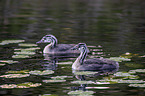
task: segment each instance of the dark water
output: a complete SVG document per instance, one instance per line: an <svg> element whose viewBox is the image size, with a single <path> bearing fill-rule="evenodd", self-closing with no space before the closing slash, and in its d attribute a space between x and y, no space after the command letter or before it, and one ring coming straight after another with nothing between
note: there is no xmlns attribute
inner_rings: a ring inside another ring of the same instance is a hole
<svg viewBox="0 0 145 96"><path fill-rule="evenodd" d="M60 43L72 44L76 44L80 42L83 42L90 46L96 46L101 45L105 55L102 57L118 57L122 54L124 54L127 52L141 56L145 55L145 1L143 0L22 0L0 0L0 41L13 39L18 40L25 40L26 43L34 43L40 40L43 36L47 34L51 34L55 35ZM75 81L77 79L72 72L71 65L58 65L56 69L54 74L46 76L32 76L20 79L14 79L0 78L0 85L5 84L31 82L41 83L43 85L35 88L21 89L0 89L0 94L6 96L29 96L27 95L37 96L45 94L55 94L57 96L68 96L67 92L70 92L73 88L81 85L77 84L72 84L71 81ZM0 45L0 60L16 60L20 63L10 65L0 66L2 76L8 71L13 70L40 70L47 69L48 66L45 66L47 63L44 58L40 51L31 58L27 59L16 59L12 58L15 48L19 48L17 44L10 44L6 45ZM96 96L114 96L118 95L123 96L127 95L132 96L143 96L145 91L144 88L133 88L128 86L128 84L111 84L106 86L111 88L107 89L88 89L95 92L93 95ZM134 57L130 63L135 64L139 64L142 66L135 67L125 66L126 62L121 62L120 67L118 71L126 72L133 69L141 69L145 68L145 62L144 58ZM58 83L45 83L41 80L48 79L54 76L72 76L71 78L67 78L66 82ZM101 79L104 77L102 76L91 78L86 78L89 80L94 80ZM138 75L140 80L144 80L145 75L143 73ZM88 85L90 87L97 85ZM98 85L99 86L104 86L105 85ZM72 62L75 60L73 58Z"/></svg>

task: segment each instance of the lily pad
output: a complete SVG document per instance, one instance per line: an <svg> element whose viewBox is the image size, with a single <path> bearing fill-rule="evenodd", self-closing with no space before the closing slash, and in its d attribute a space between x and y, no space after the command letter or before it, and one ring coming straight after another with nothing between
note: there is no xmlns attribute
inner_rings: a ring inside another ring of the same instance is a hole
<svg viewBox="0 0 145 96"><path fill-rule="evenodd" d="M111 57L108 59L119 62L126 61L131 61L131 59L122 57Z"/></svg>
<svg viewBox="0 0 145 96"><path fill-rule="evenodd" d="M28 73L35 75L46 75L53 74L55 72L51 70L38 71L40 70L33 70L35 71L31 71Z"/></svg>
<svg viewBox="0 0 145 96"><path fill-rule="evenodd" d="M130 84L129 87L145 87L145 84Z"/></svg>
<svg viewBox="0 0 145 96"><path fill-rule="evenodd" d="M136 75L131 75L130 73L124 72L118 72L113 75L117 77L125 77L129 79L134 78L140 78ZM124 79L125 79L126 78L124 78Z"/></svg>
<svg viewBox="0 0 145 96"><path fill-rule="evenodd" d="M28 43L30 44L23 43L22 44L18 44L19 46L26 47L33 47L38 45L36 44L32 44Z"/></svg>
<svg viewBox="0 0 145 96"><path fill-rule="evenodd" d="M1 75L0 77L7 78L21 78L31 76L28 74L8 74L6 75Z"/></svg>
<svg viewBox="0 0 145 96"><path fill-rule="evenodd" d="M138 69L134 70L130 70L129 73L137 73L135 72L140 73L145 73L145 69Z"/></svg>
<svg viewBox="0 0 145 96"><path fill-rule="evenodd" d="M24 51L20 51L22 52L14 52L14 54L21 55L32 55L37 54L35 52L27 51L28 52Z"/></svg>
<svg viewBox="0 0 145 96"><path fill-rule="evenodd" d="M74 72L75 75L93 75L99 73L97 72L85 71L77 71L79 72Z"/></svg>
<svg viewBox="0 0 145 96"><path fill-rule="evenodd" d="M133 57L138 56L138 54L134 54L127 52L126 53L121 55L120 57L128 58L132 58Z"/></svg>
<svg viewBox="0 0 145 96"><path fill-rule="evenodd" d="M38 96L57 96L59 95L51 94L45 94L41 95Z"/></svg>
<svg viewBox="0 0 145 96"><path fill-rule="evenodd" d="M30 56L28 55L13 55L12 58L30 58Z"/></svg>
<svg viewBox="0 0 145 96"><path fill-rule="evenodd" d="M37 87L43 85L40 83L36 83L28 82L24 82L26 83L16 84L8 84L0 85L1 88L5 88L9 89L16 88L26 88Z"/></svg>
<svg viewBox="0 0 145 96"><path fill-rule="evenodd" d="M7 64L5 64L0 64L0 66L3 66Z"/></svg>
<svg viewBox="0 0 145 96"><path fill-rule="evenodd" d="M5 73L17 74L25 74L29 73L29 70L22 70L18 71L9 71Z"/></svg>
<svg viewBox="0 0 145 96"><path fill-rule="evenodd" d="M134 68L141 68L145 66L141 64L137 64L133 63L135 64L131 63L125 63L126 66Z"/></svg>
<svg viewBox="0 0 145 96"><path fill-rule="evenodd" d="M60 62L55 64L63 65L67 65L68 64L69 65L73 63L74 62Z"/></svg>
<svg viewBox="0 0 145 96"><path fill-rule="evenodd" d="M51 79L56 80L61 80L67 78L69 76L57 76L55 77L51 77Z"/></svg>
<svg viewBox="0 0 145 96"><path fill-rule="evenodd" d="M70 83L77 84L95 84L95 82L91 81L73 81Z"/></svg>
<svg viewBox="0 0 145 96"><path fill-rule="evenodd" d="M9 64L18 63L18 61L8 60L0 60L1 63L8 63Z"/></svg>
<svg viewBox="0 0 145 96"><path fill-rule="evenodd" d="M1 42L0 45L4 45L12 43L18 43L25 42L25 40L5 40Z"/></svg>
<svg viewBox="0 0 145 96"><path fill-rule="evenodd" d="M22 48L18 49L13 49L16 51L23 51L21 52L25 51L27 52L28 51L34 51L40 49L40 47L34 47L32 48L24 48L26 49Z"/></svg>
<svg viewBox="0 0 145 96"><path fill-rule="evenodd" d="M61 82L66 82L66 80L56 80L58 79L54 80L56 79L53 79L49 80L44 80L42 81L46 83L50 83Z"/></svg>
<svg viewBox="0 0 145 96"><path fill-rule="evenodd" d="M86 87L86 89L109 89L111 87Z"/></svg>
<svg viewBox="0 0 145 96"><path fill-rule="evenodd" d="M96 92L91 91L87 91L77 90L76 91L72 91L68 92L68 94L75 95L88 96L89 94L89 96L95 93Z"/></svg>

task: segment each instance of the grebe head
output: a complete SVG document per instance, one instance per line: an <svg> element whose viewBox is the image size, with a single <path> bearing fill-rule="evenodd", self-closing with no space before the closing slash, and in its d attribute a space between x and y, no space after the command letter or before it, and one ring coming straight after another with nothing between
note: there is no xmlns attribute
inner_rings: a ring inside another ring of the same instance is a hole
<svg viewBox="0 0 145 96"><path fill-rule="evenodd" d="M57 45L57 40L55 36L51 35L46 35L39 41L35 43L49 43L53 42L54 44L54 41Z"/></svg>
<svg viewBox="0 0 145 96"><path fill-rule="evenodd" d="M88 53L89 51L86 44L84 43L80 43L76 45L71 49L74 50L80 50L80 52L82 52L86 50L87 50Z"/></svg>

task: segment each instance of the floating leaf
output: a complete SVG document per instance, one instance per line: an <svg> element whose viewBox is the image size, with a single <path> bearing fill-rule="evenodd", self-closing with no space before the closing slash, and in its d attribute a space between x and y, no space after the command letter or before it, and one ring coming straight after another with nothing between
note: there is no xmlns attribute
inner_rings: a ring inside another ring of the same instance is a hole
<svg viewBox="0 0 145 96"><path fill-rule="evenodd" d="M75 91L71 91L67 93L70 94L75 95L88 96L88 95L91 96L89 95L96 93L92 91L87 91L77 90Z"/></svg>
<svg viewBox="0 0 145 96"><path fill-rule="evenodd" d="M31 76L28 74L8 74L6 75L1 75L0 77L7 78L19 78Z"/></svg>
<svg viewBox="0 0 145 96"><path fill-rule="evenodd" d="M35 75L46 75L53 74L55 72L51 70L38 71L40 70L33 70L35 71L31 71L28 73Z"/></svg>
<svg viewBox="0 0 145 96"><path fill-rule="evenodd" d="M14 63L18 63L18 61L8 60L0 60L0 62L4 63L13 64Z"/></svg>
<svg viewBox="0 0 145 96"><path fill-rule="evenodd" d="M21 55L32 55L37 54L35 52L27 51L28 52L24 51L20 51L22 52L14 52L14 54Z"/></svg>
<svg viewBox="0 0 145 96"><path fill-rule="evenodd" d="M51 94L45 94L41 95L38 96L57 96L59 95Z"/></svg>
<svg viewBox="0 0 145 96"><path fill-rule="evenodd" d="M145 73L145 69L138 69L134 70L130 70L129 73L134 73L138 72L141 73Z"/></svg>
<svg viewBox="0 0 145 96"><path fill-rule="evenodd" d="M40 83L36 83L28 82L24 82L26 83L17 84L17 88L24 88L37 87L43 85Z"/></svg>
<svg viewBox="0 0 145 96"><path fill-rule="evenodd" d="M9 88L7 89L16 88L24 88L37 87L43 85L41 83L37 83L25 82L27 83L15 84L8 84L0 85L1 88Z"/></svg>
<svg viewBox="0 0 145 96"><path fill-rule="evenodd" d="M0 64L0 66L3 66L7 64L5 64Z"/></svg>
<svg viewBox="0 0 145 96"><path fill-rule="evenodd" d="M66 80L57 80L54 79L50 80L43 80L43 82L47 83L60 82L66 82Z"/></svg>
<svg viewBox="0 0 145 96"><path fill-rule="evenodd" d="M125 63L126 66L134 68L141 68L145 66L141 64L139 64L127 63Z"/></svg>
<svg viewBox="0 0 145 96"><path fill-rule="evenodd" d="M21 43L23 44L19 44L19 46L26 47L33 47L38 45L36 44L31 44Z"/></svg>
<svg viewBox="0 0 145 96"><path fill-rule="evenodd" d="M92 81L73 81L70 83L77 84L94 84L94 82Z"/></svg>
<svg viewBox="0 0 145 96"><path fill-rule="evenodd" d="M132 58L133 57L138 56L138 54L134 54L127 52L126 53L121 55L120 57L128 58Z"/></svg>
<svg viewBox="0 0 145 96"><path fill-rule="evenodd" d="M131 59L122 57L111 57L108 59L119 62L126 61L131 61Z"/></svg>
<svg viewBox="0 0 145 96"><path fill-rule="evenodd" d="M72 64L74 62L60 62L58 63L55 64L63 65Z"/></svg>
<svg viewBox="0 0 145 96"><path fill-rule="evenodd" d="M4 45L12 43L16 43L25 42L25 40L5 40L1 42L0 45Z"/></svg>
<svg viewBox="0 0 145 96"><path fill-rule="evenodd" d="M145 87L145 84L130 84L129 87Z"/></svg>
<svg viewBox="0 0 145 96"><path fill-rule="evenodd" d="M79 72L74 72L75 75L93 75L99 73L97 72L85 71L77 71Z"/></svg>
<svg viewBox="0 0 145 96"><path fill-rule="evenodd" d="M51 79L57 80L61 80L67 78L69 76L57 76L55 77L51 77Z"/></svg>
<svg viewBox="0 0 145 96"><path fill-rule="evenodd" d="M30 58L30 56L26 55L13 55L12 58Z"/></svg>
<svg viewBox="0 0 145 96"><path fill-rule="evenodd" d="M34 51L40 49L40 47L35 47L33 48L29 48L21 49L23 48L17 49L13 49L16 51L23 51L21 52L25 51L27 52L28 51Z"/></svg>
<svg viewBox="0 0 145 96"><path fill-rule="evenodd" d="M29 73L29 70L22 70L18 71L9 71L5 73L17 74L25 74Z"/></svg>
<svg viewBox="0 0 145 96"><path fill-rule="evenodd" d="M109 89L111 87L86 87L86 89Z"/></svg>
<svg viewBox="0 0 145 96"><path fill-rule="evenodd" d="M121 77L139 77L136 75L131 75L130 73L124 72L118 72L114 74L114 76Z"/></svg>

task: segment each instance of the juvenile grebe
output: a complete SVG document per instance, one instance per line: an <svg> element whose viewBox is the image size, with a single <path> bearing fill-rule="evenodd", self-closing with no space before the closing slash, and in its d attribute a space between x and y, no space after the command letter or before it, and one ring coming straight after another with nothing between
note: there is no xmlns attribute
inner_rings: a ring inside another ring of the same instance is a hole
<svg viewBox="0 0 145 96"><path fill-rule="evenodd" d="M84 70L88 71L86 70L90 71L93 70L91 71L96 70L101 70L108 69L106 70L111 69L117 68L119 67L119 63L118 62L103 58L99 58L85 59L87 55L87 47L85 43L80 43L78 44L71 49L74 50L78 50L80 51L80 55L79 56L75 61L72 66L72 69L77 70Z"/></svg>
<svg viewBox="0 0 145 96"><path fill-rule="evenodd" d="M44 47L43 53L55 54L59 54L72 53L79 53L79 51L77 50L71 50L71 48L76 44L57 44L58 42L55 36L51 35L47 35L45 36L39 41L36 43L49 43L46 47L45 45L45 49Z"/></svg>

